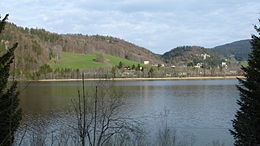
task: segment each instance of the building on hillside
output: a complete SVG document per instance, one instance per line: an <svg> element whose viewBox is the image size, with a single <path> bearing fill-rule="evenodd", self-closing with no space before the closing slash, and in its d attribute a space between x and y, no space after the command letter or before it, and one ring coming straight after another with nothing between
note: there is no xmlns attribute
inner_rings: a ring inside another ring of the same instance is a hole
<svg viewBox="0 0 260 146"><path fill-rule="evenodd" d="M148 61L144 61L144 64L147 65L151 62Z"/></svg>
<svg viewBox="0 0 260 146"><path fill-rule="evenodd" d="M180 77L182 77L187 76L187 72L179 72L178 75Z"/></svg>
<svg viewBox="0 0 260 146"><path fill-rule="evenodd" d="M197 68L201 68L203 65L203 63L197 63L196 66L193 67Z"/></svg>
<svg viewBox="0 0 260 146"><path fill-rule="evenodd" d="M209 55L205 53L206 54L201 54L201 55L203 58L203 60L206 60L207 56L209 59L210 55Z"/></svg>
<svg viewBox="0 0 260 146"><path fill-rule="evenodd" d="M223 67L227 67L227 62L222 62L221 65Z"/></svg>
<svg viewBox="0 0 260 146"><path fill-rule="evenodd" d="M165 75L166 77L170 77L173 76L169 73L166 73Z"/></svg>
<svg viewBox="0 0 260 146"><path fill-rule="evenodd" d="M227 62L222 62L221 65L221 67L227 69L228 67Z"/></svg>

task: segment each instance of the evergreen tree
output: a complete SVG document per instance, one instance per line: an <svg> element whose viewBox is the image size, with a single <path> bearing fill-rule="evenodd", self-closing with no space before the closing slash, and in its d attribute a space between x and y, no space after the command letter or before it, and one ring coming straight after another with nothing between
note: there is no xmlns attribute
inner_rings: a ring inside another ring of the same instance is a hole
<svg viewBox="0 0 260 146"><path fill-rule="evenodd" d="M121 69L123 66L123 64L120 60L118 67L118 69Z"/></svg>
<svg viewBox="0 0 260 146"><path fill-rule="evenodd" d="M140 71L141 66L140 65L139 63L136 68L136 71Z"/></svg>
<svg viewBox="0 0 260 146"><path fill-rule="evenodd" d="M111 72L114 79L116 76L116 67L112 67Z"/></svg>
<svg viewBox="0 0 260 146"><path fill-rule="evenodd" d="M255 26L256 32L257 30L257 35L252 35L251 46L252 44L252 52L249 56L248 62L248 66L242 68L245 74L246 79L239 79L239 84L237 87L240 92L240 100L238 100L238 105L239 103L240 108L237 112L233 121L233 129L229 131L234 137L236 146L253 146L260 145L260 89L260 35L260 27ZM260 18L259 21L260 23Z"/></svg>
<svg viewBox="0 0 260 146"><path fill-rule="evenodd" d="M21 120L21 109L17 106L19 106L19 101L18 97L19 93L16 89L17 89L17 82L13 80L13 83L9 84L8 81L9 76L10 66L13 62L14 58L14 51L18 44L16 43L5 53L1 56L0 57L0 145L9 146L7 145L12 145L12 144L14 140L14 134L18 127ZM6 15L3 20L0 21L0 34L4 28L8 15Z"/></svg>
<svg viewBox="0 0 260 146"><path fill-rule="evenodd" d="M131 69L134 70L136 69L134 68L136 68L134 64L133 64Z"/></svg>
<svg viewBox="0 0 260 146"><path fill-rule="evenodd" d="M148 73L148 77L152 78L153 76L154 71L153 67L151 67Z"/></svg>

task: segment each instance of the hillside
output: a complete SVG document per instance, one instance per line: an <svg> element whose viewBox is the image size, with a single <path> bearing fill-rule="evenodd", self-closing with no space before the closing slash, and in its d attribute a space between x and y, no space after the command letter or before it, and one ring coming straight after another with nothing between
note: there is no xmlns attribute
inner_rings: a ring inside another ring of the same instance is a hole
<svg viewBox="0 0 260 146"><path fill-rule="evenodd" d="M121 63L125 66L130 66L135 65L136 67L139 63L135 61L133 61L110 55L104 54L94 54L88 55L80 54L76 54L64 52L62 52L60 57L59 61L52 60L48 63L52 69L63 68L77 69L81 69L93 67L98 67L115 66L119 64L119 62L123 62ZM98 57L102 58L99 61Z"/></svg>
<svg viewBox="0 0 260 146"><path fill-rule="evenodd" d="M58 34L49 32L42 29L34 29L19 27L14 24L8 23L0 37L0 52L11 46L15 42L19 43L18 47L15 53L15 57L16 67L19 72L28 72L37 71L41 66L50 62L50 60L59 59L63 52L78 54L82 54L91 55L99 53L117 57L124 59L130 60L141 63L146 60L150 61L152 63L163 63L159 56L146 49L120 39L112 37L96 35L92 36L77 34Z"/></svg>
<svg viewBox="0 0 260 146"><path fill-rule="evenodd" d="M197 46L181 46L183 47L178 47L173 49L168 52L164 53L162 56L163 59L168 63L174 64L182 62L185 63L191 63L194 65L200 62L207 62L209 65L214 66L219 65L223 59L224 58L222 58L218 56L213 52L209 49Z"/></svg>
<svg viewBox="0 0 260 146"><path fill-rule="evenodd" d="M221 55L228 58L233 58L239 61L244 61L248 59L248 54L249 54L251 50L250 51L251 46L250 41L248 38L247 40L243 40L237 41L230 43L218 46L217 46L212 49L216 54Z"/></svg>
<svg viewBox="0 0 260 146"><path fill-rule="evenodd" d="M2 53L15 42L19 43L18 47L15 53L15 62L17 71L21 73L32 72L38 71L41 66L48 63L53 68L79 68L98 67L116 65L119 61L114 60L121 60L121 62L132 62L125 65L130 65L139 63L142 64L145 60L150 61L151 64L165 64L163 63L172 64L189 64L194 66L198 63L205 62L210 66L216 66L220 64L223 59L228 58L231 60L237 59L235 60L243 61L247 59L247 56L250 51L250 45L249 40L243 40L219 46L212 49L209 49L197 46L186 46L178 47L161 55L157 55L146 49L135 45L121 39L108 36L93 35L93 36L78 34L58 34L49 32L43 29L34 29L19 27L14 24L7 23L6 28L0 36L0 54ZM103 62L97 62L93 61L97 54L103 54L104 60ZM203 54L207 56L203 60ZM80 56L81 53L84 57ZM207 57L208 54L211 57ZM81 59L85 62L80 61Z"/></svg>

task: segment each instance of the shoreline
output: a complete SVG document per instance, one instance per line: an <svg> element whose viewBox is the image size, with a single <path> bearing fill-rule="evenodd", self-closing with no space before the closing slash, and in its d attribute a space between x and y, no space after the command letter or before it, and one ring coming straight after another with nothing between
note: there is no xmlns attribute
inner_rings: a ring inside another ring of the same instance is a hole
<svg viewBox="0 0 260 146"><path fill-rule="evenodd" d="M90 81L107 80L124 81L147 81L164 80L214 80L221 79L223 80L228 79L245 78L244 76L211 76L207 77L174 77L156 78L107 78L109 79L103 78L87 78L83 79L86 81ZM24 81L41 82L58 82L75 81L82 81L82 79L43 79L39 80L26 80Z"/></svg>

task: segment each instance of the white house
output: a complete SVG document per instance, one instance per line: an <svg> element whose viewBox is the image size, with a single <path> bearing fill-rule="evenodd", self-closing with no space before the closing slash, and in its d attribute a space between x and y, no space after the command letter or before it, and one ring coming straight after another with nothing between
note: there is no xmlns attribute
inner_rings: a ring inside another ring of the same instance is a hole
<svg viewBox="0 0 260 146"><path fill-rule="evenodd" d="M203 58L203 60L206 60L207 57L210 57L210 55L209 55L205 53L206 54L201 54L201 55Z"/></svg>
<svg viewBox="0 0 260 146"><path fill-rule="evenodd" d="M193 67L197 68L201 68L203 64L204 63L197 63L197 65Z"/></svg>
<svg viewBox="0 0 260 146"><path fill-rule="evenodd" d="M149 61L144 61L144 64L147 65L149 64Z"/></svg>
<svg viewBox="0 0 260 146"><path fill-rule="evenodd" d="M223 67L227 67L227 62L222 62L221 65Z"/></svg>

